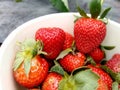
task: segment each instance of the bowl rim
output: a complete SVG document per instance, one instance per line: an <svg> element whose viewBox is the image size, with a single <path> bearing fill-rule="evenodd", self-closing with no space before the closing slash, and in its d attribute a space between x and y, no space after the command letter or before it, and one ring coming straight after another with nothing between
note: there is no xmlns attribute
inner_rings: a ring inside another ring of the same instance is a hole
<svg viewBox="0 0 120 90"><path fill-rule="evenodd" d="M26 22L22 24L12 31L5 39L2 44L0 48L0 70L2 67L1 68L2 64L2 59L1 59L3 56L5 52L8 45L15 36L17 32L18 34L20 30L20 29L27 26L28 25L29 25L33 22L37 21L37 20L46 18L47 17L48 18L52 16L55 17L53 16L60 15L67 15L72 14L72 15L76 14L80 15L76 12L70 12L64 13L66 12L62 13L57 13L49 14L37 17ZM111 23L117 25L119 28L120 26L120 24L117 22L110 19L108 19ZM2 82L0 79L0 90L4 90L2 88ZM3 77L1 76L0 76L1 79Z"/></svg>
<svg viewBox="0 0 120 90"><path fill-rule="evenodd" d="M39 19L44 19L44 18L58 15L61 15L64 14L62 15L67 14L78 14L79 16L79 13L75 12L64 12L60 13L54 13L40 16L27 21L22 24L16 28L11 32L10 32L1 45L0 50L0 58L1 56L1 52L5 50L3 49L8 45L6 44L10 42L10 39L14 38L15 33L18 33L21 28L26 26L33 22L34 22ZM117 25L118 26L120 26L120 23L117 22L113 20L109 19L108 18L109 21ZM1 61L1 60L0 59L0 61Z"/></svg>

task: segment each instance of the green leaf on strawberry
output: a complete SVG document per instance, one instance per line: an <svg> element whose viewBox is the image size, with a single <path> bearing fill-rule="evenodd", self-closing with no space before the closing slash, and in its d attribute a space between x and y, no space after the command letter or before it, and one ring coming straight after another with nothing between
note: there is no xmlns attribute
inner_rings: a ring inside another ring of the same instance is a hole
<svg viewBox="0 0 120 90"><path fill-rule="evenodd" d="M88 18L89 18L83 9L82 9L78 6L77 5L77 9L81 16Z"/></svg>
<svg viewBox="0 0 120 90"><path fill-rule="evenodd" d="M74 78L76 82L77 86L77 90L95 90L97 88L98 84L97 81L98 83L99 76L94 73L89 69L82 71L78 73L75 75L74 74ZM89 77L88 78L88 76L89 76Z"/></svg>
<svg viewBox="0 0 120 90"><path fill-rule="evenodd" d="M85 69L87 70L83 70L76 73L75 75L65 76L64 77L61 81L59 85L59 90L97 90L95 89L99 86L98 85L99 76L94 73L89 69Z"/></svg>
<svg viewBox="0 0 120 90"><path fill-rule="evenodd" d="M64 75L65 71L63 69L57 61L54 61L55 65L52 67L51 67L50 71L56 72L62 75Z"/></svg>
<svg viewBox="0 0 120 90"><path fill-rule="evenodd" d="M113 82L112 86L112 90L119 90L119 84L117 82Z"/></svg>
<svg viewBox="0 0 120 90"><path fill-rule="evenodd" d="M56 59L56 60L61 59L69 53L72 52L72 49L70 48L63 50L58 56Z"/></svg>
<svg viewBox="0 0 120 90"><path fill-rule="evenodd" d="M111 7L110 7L106 9L105 9L102 14L101 13L100 19L103 19L108 13L111 9Z"/></svg>
<svg viewBox="0 0 120 90"><path fill-rule="evenodd" d="M103 49L107 50L111 50L115 48L115 46L104 46L103 45L99 46L101 47L101 49L105 50Z"/></svg>
<svg viewBox="0 0 120 90"><path fill-rule="evenodd" d="M31 67L31 58L33 57L30 57L26 58L24 62L24 66L25 68L24 67L26 75L28 75Z"/></svg>
<svg viewBox="0 0 120 90"><path fill-rule="evenodd" d="M92 57L91 56L87 56L86 63L84 64L89 63L93 65L96 65L96 63Z"/></svg>
<svg viewBox="0 0 120 90"><path fill-rule="evenodd" d="M89 8L90 6L90 11L92 19L93 18L97 18L101 12L101 0L92 0L90 3Z"/></svg>
<svg viewBox="0 0 120 90"><path fill-rule="evenodd" d="M70 76L66 73L65 73L63 78L60 82L59 85L58 90L72 90L70 89L75 90L76 90L75 81L73 77L74 76Z"/></svg>
<svg viewBox="0 0 120 90"><path fill-rule="evenodd" d="M51 4L58 10L62 12L68 12L69 11L68 0L50 0Z"/></svg>
<svg viewBox="0 0 120 90"><path fill-rule="evenodd" d="M16 55L16 60L15 60L13 65L14 71L18 68L19 68L19 67L23 61L24 59L25 58L20 56L22 55L21 52L18 52Z"/></svg>

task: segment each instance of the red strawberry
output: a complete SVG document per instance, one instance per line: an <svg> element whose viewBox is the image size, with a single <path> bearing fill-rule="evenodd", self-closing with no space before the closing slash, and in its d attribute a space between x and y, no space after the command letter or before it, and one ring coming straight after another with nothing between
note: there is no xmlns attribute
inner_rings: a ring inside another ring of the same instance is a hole
<svg viewBox="0 0 120 90"><path fill-rule="evenodd" d="M95 48L99 46L105 37L106 33L106 25L101 21L96 19L88 18L81 18L75 23L74 30L74 34L75 38L76 46L78 50L84 53L88 53L94 49Z"/></svg>
<svg viewBox="0 0 120 90"><path fill-rule="evenodd" d="M112 71L117 73L120 72L120 54L115 54L111 59L107 61L106 66L110 68Z"/></svg>
<svg viewBox="0 0 120 90"><path fill-rule="evenodd" d="M89 55L93 58L96 63L100 63L101 61L105 56L104 51L103 51L99 48L95 48L94 50L89 53Z"/></svg>
<svg viewBox="0 0 120 90"><path fill-rule="evenodd" d="M62 57L64 58L59 60L59 61L61 65L66 71L71 72L76 69L84 65L85 59L86 59L85 55L79 52L75 54L69 54L64 57Z"/></svg>
<svg viewBox="0 0 120 90"><path fill-rule="evenodd" d="M21 85L27 88L32 88L37 86L41 84L47 75L48 71L48 64L46 60L39 55L38 55L40 51L39 50L40 46L40 42L38 40L37 42L34 40L25 40L22 44L20 50L16 55L16 59L14 63L14 66L13 75L16 81Z"/></svg>
<svg viewBox="0 0 120 90"><path fill-rule="evenodd" d="M63 47L63 51L64 50L68 48L71 48L74 40L74 37L70 34L66 32L65 33L65 39Z"/></svg>
<svg viewBox="0 0 120 90"><path fill-rule="evenodd" d="M53 27L54 28L41 28L36 32L35 37L36 40L41 40L42 41L44 46L43 51L47 52L48 55L47 56L48 59L53 59L53 60L58 56L61 51L62 50L65 38L65 34L63 30L62 29Z"/></svg>
<svg viewBox="0 0 120 90"><path fill-rule="evenodd" d="M50 72L43 83L42 88L42 90L58 90L58 86L60 81L62 80L62 76L59 74L54 72Z"/></svg>
<svg viewBox="0 0 120 90"><path fill-rule="evenodd" d="M32 89L27 89L30 90L42 90L38 88L34 88Z"/></svg>
<svg viewBox="0 0 120 90"><path fill-rule="evenodd" d="M110 74L108 74L100 68L90 65L88 67L92 69L93 72L97 74L104 83L108 86L108 90L111 90L112 86L112 82L113 82L110 76L108 75ZM102 90L104 89L99 89Z"/></svg>
<svg viewBox="0 0 120 90"><path fill-rule="evenodd" d="M101 19L103 19L106 15L110 9L111 8L107 8L104 12L98 19L98 17L101 11L101 0L97 1L98 0L92 0L90 4L90 9L91 17L87 16L87 14L82 9L78 7L78 11L79 11L82 17L78 19L77 20L74 25L74 35L76 44L76 48L81 52L83 53L87 53L91 52L94 48L98 47L104 39L106 35L106 27L105 23L100 20Z"/></svg>
<svg viewBox="0 0 120 90"><path fill-rule="evenodd" d="M99 79L98 81L98 85L97 90L111 90L109 89L108 88L108 87L103 80Z"/></svg>

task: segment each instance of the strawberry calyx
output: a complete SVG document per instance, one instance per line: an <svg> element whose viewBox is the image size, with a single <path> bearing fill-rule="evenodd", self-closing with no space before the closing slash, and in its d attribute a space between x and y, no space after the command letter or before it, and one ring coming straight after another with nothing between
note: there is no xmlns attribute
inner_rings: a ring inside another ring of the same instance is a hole
<svg viewBox="0 0 120 90"><path fill-rule="evenodd" d="M102 14L101 12L102 10L103 0L91 0L90 4L89 2L90 14L92 16L88 16L85 11L78 6L77 5L77 9L79 13L82 17L89 18L91 18L98 19L104 22L105 23L109 22L107 21L109 20L105 19L106 16L111 9L111 7L109 7L103 10ZM77 19L75 21L79 18L81 17L76 17ZM99 17L98 18L98 16L99 16Z"/></svg>
<svg viewBox="0 0 120 90"><path fill-rule="evenodd" d="M77 5L77 9L80 15L83 17L89 18L89 17L83 9L82 9L78 6Z"/></svg>
<svg viewBox="0 0 120 90"><path fill-rule="evenodd" d="M93 64L91 65L96 66L96 63L93 58L89 55L88 54L86 60L85 65L89 64Z"/></svg>
<svg viewBox="0 0 120 90"><path fill-rule="evenodd" d="M17 52L14 63L13 64L13 69L14 71L18 69L23 62L24 66L25 73L28 77L28 75L30 71L31 66L31 62L32 58L33 58L37 55L43 54L47 54L47 53L42 51L43 47L43 43L40 41L36 41L33 39L27 39L24 41L19 43L20 47L20 50Z"/></svg>
<svg viewBox="0 0 120 90"><path fill-rule="evenodd" d="M54 60L54 63L55 65L51 67L50 72L56 72L62 75L64 75L65 71L64 70L56 60Z"/></svg>
<svg viewBox="0 0 120 90"><path fill-rule="evenodd" d="M117 82L113 82L112 85L112 90L119 90L119 84Z"/></svg>
<svg viewBox="0 0 120 90"><path fill-rule="evenodd" d="M62 58L70 53L75 54L76 47L75 46L75 42L74 40L71 47L66 49L62 51L61 52L57 57L55 60L57 60L62 59Z"/></svg>
<svg viewBox="0 0 120 90"><path fill-rule="evenodd" d="M75 90L97 90L98 85L99 87L98 82L100 78L98 75L93 72L91 71L93 70L83 67L85 68L81 68L76 70L71 74L69 76L66 72L62 80L60 81L59 86L59 90L72 90L70 89Z"/></svg>
<svg viewBox="0 0 120 90"><path fill-rule="evenodd" d="M61 59L65 56L71 52L73 52L71 48L68 48L62 51L61 52L56 59L57 60Z"/></svg>
<svg viewBox="0 0 120 90"><path fill-rule="evenodd" d="M91 18L96 18L100 15L102 6L103 0L91 0L90 4L89 5L90 10Z"/></svg>
<svg viewBox="0 0 120 90"><path fill-rule="evenodd" d="M111 50L115 48L115 46L106 46L100 45L100 48L103 50Z"/></svg>
<svg viewBox="0 0 120 90"><path fill-rule="evenodd" d="M74 84L76 84L74 79L73 76L66 73L65 73L63 78L60 82L58 88L58 90L72 90L70 89L74 90L77 90L76 85Z"/></svg>

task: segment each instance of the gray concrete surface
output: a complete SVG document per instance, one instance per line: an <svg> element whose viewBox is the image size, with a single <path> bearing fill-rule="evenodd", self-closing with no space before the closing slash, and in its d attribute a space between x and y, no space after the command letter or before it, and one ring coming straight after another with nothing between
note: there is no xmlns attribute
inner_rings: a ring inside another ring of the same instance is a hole
<svg viewBox="0 0 120 90"><path fill-rule="evenodd" d="M50 4L49 0L23 0L23 2L16 3L15 0L0 0L0 42L3 42L5 39L9 34L11 32L20 25L26 22L27 21L37 17L42 16L48 14L55 13L59 12ZM120 1L118 0L105 0L105 2L103 6L104 6L104 8L106 7L110 7L111 5L112 9L108 15L109 18L115 21L120 23L120 13L119 15L120 9ZM87 2L91 0L77 0L77 1L80 5L83 8L87 11L88 11L88 7ZM69 2L70 10L71 12L75 12L76 11L75 0L68 0Z"/></svg>

